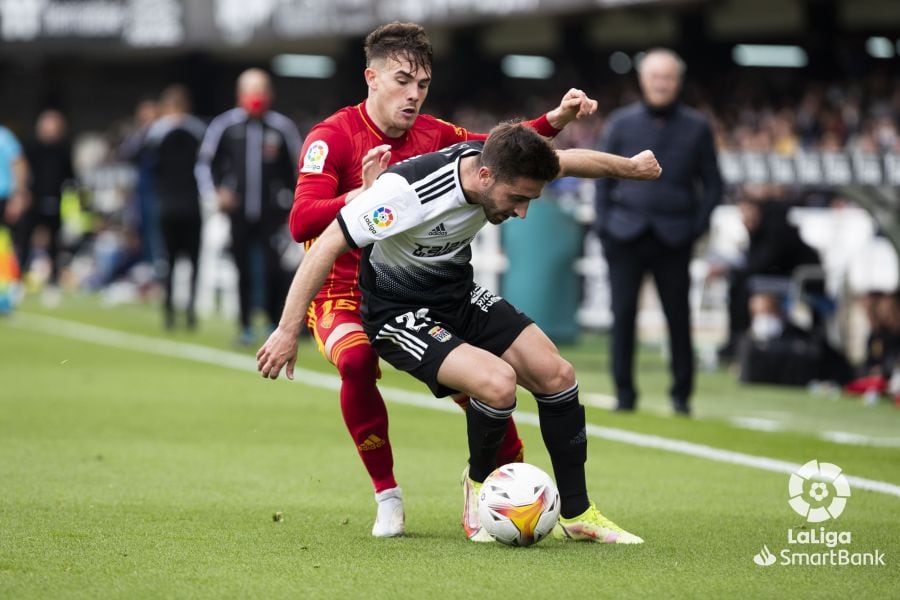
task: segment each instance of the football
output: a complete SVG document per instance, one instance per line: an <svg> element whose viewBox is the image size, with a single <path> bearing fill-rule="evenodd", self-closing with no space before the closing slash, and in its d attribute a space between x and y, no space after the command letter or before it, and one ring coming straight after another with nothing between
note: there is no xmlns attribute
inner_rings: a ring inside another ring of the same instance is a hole
<svg viewBox="0 0 900 600"><path fill-rule="evenodd" d="M513 546L528 546L538 542L549 534L557 523L560 512L560 499L558 491L551 477L541 469L526 463L510 463L495 470L487 477L482 485L478 508L481 525L499 542Z"/></svg>

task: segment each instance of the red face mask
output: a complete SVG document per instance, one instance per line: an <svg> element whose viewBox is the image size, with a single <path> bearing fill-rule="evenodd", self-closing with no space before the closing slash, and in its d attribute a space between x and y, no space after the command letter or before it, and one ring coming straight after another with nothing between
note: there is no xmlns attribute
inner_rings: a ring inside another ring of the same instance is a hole
<svg viewBox="0 0 900 600"><path fill-rule="evenodd" d="M270 108L271 102L270 98L264 94L246 94L241 96L239 103L241 107L245 109L251 117L260 118Z"/></svg>

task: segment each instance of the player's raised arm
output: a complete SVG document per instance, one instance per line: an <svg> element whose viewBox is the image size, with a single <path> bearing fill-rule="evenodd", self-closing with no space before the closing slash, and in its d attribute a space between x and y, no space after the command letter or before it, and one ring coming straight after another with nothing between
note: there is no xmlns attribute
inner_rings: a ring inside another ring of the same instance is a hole
<svg viewBox="0 0 900 600"><path fill-rule="evenodd" d="M598 151L578 148L579 149L557 150L560 163L560 177L570 176L588 178L596 178L611 177L623 179L652 180L659 178L662 170L652 151L645 150L630 158Z"/></svg>
<svg viewBox="0 0 900 600"><path fill-rule="evenodd" d="M523 121L523 124L533 129L543 136L549 138L553 138L572 121L586 117L595 113L597 109L597 101L589 97L581 89L571 88L563 97L557 107L534 119ZM441 146L448 146L461 141L473 140L482 141L487 139L488 134L468 131L447 122L438 120L444 124L446 128L442 131Z"/></svg>
<svg viewBox="0 0 900 600"><path fill-rule="evenodd" d="M292 380L297 351L297 339L304 321L308 306L322 286L336 259L350 248L336 220L323 233L306 254L297 271L290 287L281 318L277 327L256 354L258 371L266 378L276 379L284 366L287 378Z"/></svg>
<svg viewBox="0 0 900 600"><path fill-rule="evenodd" d="M575 88L571 88L563 97L558 107L550 111L546 115L547 119L551 126L558 130L562 129L572 121L586 117L595 113L597 109L598 105L597 101L588 97L586 93L579 89Z"/></svg>

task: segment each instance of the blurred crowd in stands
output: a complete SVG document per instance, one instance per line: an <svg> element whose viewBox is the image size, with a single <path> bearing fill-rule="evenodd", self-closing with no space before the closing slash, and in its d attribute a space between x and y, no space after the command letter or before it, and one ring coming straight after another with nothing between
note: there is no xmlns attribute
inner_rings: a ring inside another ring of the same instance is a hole
<svg viewBox="0 0 900 600"><path fill-rule="evenodd" d="M862 79L814 82L802 77L793 80L777 75L767 76L744 70L712 80L694 81L689 68L682 97L685 103L702 111L712 120L719 150L769 152L790 155L800 150L837 151L860 151L868 153L900 152L900 78L888 71L875 72ZM508 106L501 109L488 105L461 107L447 115L455 122L468 127L484 127L504 117L527 114L550 101L552 94L542 98L532 98L511 112ZM601 116L618 107L640 99L637 87L631 82L619 81L597 89L586 88L587 93L599 101ZM561 137L573 145L589 145L599 139L603 126L602 117L568 128Z"/></svg>

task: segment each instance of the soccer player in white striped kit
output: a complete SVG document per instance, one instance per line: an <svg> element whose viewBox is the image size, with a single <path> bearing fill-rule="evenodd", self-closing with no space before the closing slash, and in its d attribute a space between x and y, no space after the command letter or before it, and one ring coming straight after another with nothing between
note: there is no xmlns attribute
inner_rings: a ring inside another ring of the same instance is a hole
<svg viewBox="0 0 900 600"><path fill-rule="evenodd" d="M516 403L516 384L530 391L537 401L542 435L552 463L561 498L561 532L571 539L612 543L643 543L642 538L627 532L602 515L588 497L585 478L586 444L584 410L578 399L578 387L573 368L534 322L506 301L473 283L470 242L485 223L499 224L511 217L525 218L530 201L539 197L546 183L561 176L655 179L662 170L649 150L629 158L583 149L559 151L534 131L514 122L496 126L485 142L465 142L399 163L382 174L373 186L344 207L305 258L291 286L281 323L287 327L301 319L337 256L353 248L364 247L360 279L363 326L379 356L427 384L437 397L460 391L471 397L467 418L469 464L463 480L465 508L464 529L472 541L492 541L477 519L477 500L482 482L495 467L495 454ZM296 358L296 339L278 335L277 329L257 354L258 368L264 377L276 378L285 364L292 368Z"/></svg>

